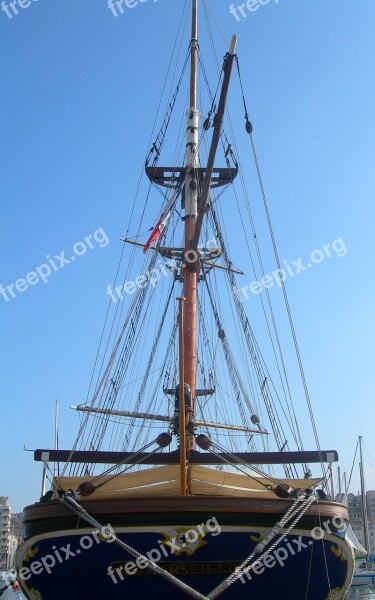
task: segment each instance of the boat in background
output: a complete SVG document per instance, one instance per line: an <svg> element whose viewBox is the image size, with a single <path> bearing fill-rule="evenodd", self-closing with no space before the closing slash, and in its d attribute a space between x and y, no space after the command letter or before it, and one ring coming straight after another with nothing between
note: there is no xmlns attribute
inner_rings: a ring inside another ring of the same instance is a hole
<svg viewBox="0 0 375 600"><path fill-rule="evenodd" d="M127 253L122 283L114 282L113 316L96 374L96 386L90 402L76 407L82 418L76 442L69 450L35 450L35 459L44 462L42 498L24 509L25 539L17 554L17 568L22 588L29 600L65 600L74 581L74 595L82 600L101 598L141 600L149 596L155 600L195 598L199 600L264 598L296 600L338 600L344 597L353 576L353 547L346 535L348 508L329 498L329 471L339 455L333 450L321 450L313 422L312 427L318 447L311 451L304 450L268 288L260 313L265 315L266 350L262 353L247 311L256 312L253 303L245 304L235 278L244 274L233 262L228 243L233 242L242 261L251 241L255 244L262 276L266 278L246 190L232 197L233 207L221 207L219 200L241 172L240 163L223 128L229 85L234 66L240 74L235 37L227 49L222 69L211 90L198 43L198 0L190 1L192 30L188 52L174 93L169 100L162 126L146 159L145 173L150 183L145 202L135 201L134 212L140 217L136 238L123 238ZM178 137L175 158L167 168L158 164L183 80L189 65L189 95L183 136ZM259 167L244 94L246 135L250 141L271 236L280 286L286 306L310 416L311 409ZM147 200L152 190L161 195L160 217L148 238L141 241L145 215L150 209ZM50 491L44 488L48 463L65 463L60 475L54 477ZM198 64L208 90L198 108ZM234 228L235 206L240 210L240 228ZM309 465L318 464L321 473L313 478ZM215 166L219 150L225 166Z"/></svg>
<svg viewBox="0 0 375 600"><path fill-rule="evenodd" d="M349 593L345 596L345 600L375 600L375 585L362 585L360 586L351 586Z"/></svg>
<svg viewBox="0 0 375 600"><path fill-rule="evenodd" d="M24 600L25 598L21 592L20 587L17 580L17 575L14 567L8 571L2 571L0 574L0 596L1 600Z"/></svg>
<svg viewBox="0 0 375 600"><path fill-rule="evenodd" d="M354 460L359 449L360 462L359 465L361 492L361 503L364 541L364 552L358 555L364 557L364 561L360 565L355 565L355 569L351 589L365 591L364 586L375 586L375 571L374 567L373 556L371 553L369 529L369 514L367 502L366 488L364 471L363 450L363 440L362 436L358 436L358 440ZM347 489L345 494L347 498Z"/></svg>

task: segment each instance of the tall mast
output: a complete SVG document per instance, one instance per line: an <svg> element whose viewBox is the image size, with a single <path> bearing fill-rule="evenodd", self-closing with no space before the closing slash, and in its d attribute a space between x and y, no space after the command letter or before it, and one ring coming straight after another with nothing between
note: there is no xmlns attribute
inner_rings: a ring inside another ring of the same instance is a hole
<svg viewBox="0 0 375 600"><path fill-rule="evenodd" d="M192 5L192 27L191 50L191 64L190 87L190 108L196 109L197 101L197 63L198 41L198 0L193 0Z"/></svg>
<svg viewBox="0 0 375 600"><path fill-rule="evenodd" d="M186 461L187 455L186 432L185 393L184 378L184 342L183 338L184 328L184 304L185 300L182 296L178 298L179 304L179 368L180 374L179 383L179 418L180 440L180 475L181 495L185 496L187 493L187 480Z"/></svg>
<svg viewBox="0 0 375 600"><path fill-rule="evenodd" d="M207 167L199 167L199 112L197 107L198 85L197 69L198 61L198 0L191 0L192 14L192 24L190 46L190 105L186 115L186 144L185 165L181 168L156 166L157 158L152 166L146 164L146 174L152 182L170 189L172 183L184 179L184 186L182 192L182 204L184 211L184 238L181 275L183 282L183 319L182 335L183 343L183 366L184 382L180 381L179 395L180 399L178 412L183 406L186 417L186 450L194 449L194 438L191 420L195 416L197 357L197 287L200 269L198 246L204 215L207 211L211 187L221 187L230 184L237 175L237 166L215 169L214 164L224 113L226 99L235 53L236 40L234 35L229 51L224 60L223 69L224 75L218 108L214 118L213 133L208 160ZM198 390L198 394L204 395L207 390ZM174 249L180 256L182 249ZM212 264L206 260L206 264Z"/></svg>
<svg viewBox="0 0 375 600"><path fill-rule="evenodd" d="M367 499L365 485L364 471L363 467L362 444L362 436L359 436L360 461L360 477L361 485L362 507L362 512L364 531L364 545L367 553L366 558L367 559L370 551L369 544L368 520Z"/></svg>
<svg viewBox="0 0 375 600"><path fill-rule="evenodd" d="M192 247L198 210L198 187L197 168L199 164L198 149L198 138L199 114L197 108L197 65L198 43L198 0L192 0L192 35L190 43L191 61L190 86L190 107L187 113L186 148L186 167L188 174L186 178L184 191L185 201L185 240L184 247L185 251L184 294L185 299L184 314L184 371L185 383L189 386L191 394L191 410L193 415L195 411L196 379L196 328L198 271L195 264L189 263L189 251Z"/></svg>
<svg viewBox="0 0 375 600"><path fill-rule="evenodd" d="M184 190L185 212L185 233L183 271L184 291L183 295L185 299L184 312L184 380L189 389L189 396L184 406L190 410L187 415L186 424L188 432L187 441L187 450L194 448L194 438L189 423L191 417L195 417L197 351L196 331L197 327L197 286L199 278L200 264L198 249L199 238L202 230L203 217L207 210L214 168L214 163L220 136L230 78L235 57L236 37L233 36L230 48L224 60L223 69L224 74L218 107L214 120L212 139L206 168L200 169L198 152L199 132L199 113L197 107L197 70L198 48L198 0L192 0L192 36L190 44L191 60L190 89L190 107L187 113L186 150L186 174ZM229 183L233 177L229 172L221 169L221 173Z"/></svg>

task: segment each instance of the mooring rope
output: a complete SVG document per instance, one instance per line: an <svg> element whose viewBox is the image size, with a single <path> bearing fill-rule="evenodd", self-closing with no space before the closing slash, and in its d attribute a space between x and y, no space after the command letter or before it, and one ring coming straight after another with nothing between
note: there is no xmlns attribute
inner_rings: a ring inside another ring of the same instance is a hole
<svg viewBox="0 0 375 600"><path fill-rule="evenodd" d="M233 573L211 592L206 596L195 590L187 584L183 582L148 558L121 540L106 526L104 526L93 517L69 495L66 494L58 499L58 501L92 526L101 531L105 531L106 535L132 556L137 559L141 559L151 571L165 579L183 591L188 595L199 600L213 600L223 594L232 584L245 575L265 557L275 549L293 529L311 505L316 499L315 495L310 496L301 502L301 499L296 500L281 519L275 525L264 539L258 543L252 552ZM268 549L263 552L264 549L280 531L293 517L295 517L293 521L287 529ZM249 563L257 554L261 554L258 558L249 564Z"/></svg>
<svg viewBox="0 0 375 600"><path fill-rule="evenodd" d="M88 523L97 529L103 531L107 529L107 533L109 532L111 539L136 559L141 558L143 563L147 563L148 568L168 581L178 587L188 595L199 600L208 600L208 597L201 594L180 580L148 558L121 540L110 531L108 527L104 526L94 518L70 496L66 495L63 497L58 499L63 505L71 510Z"/></svg>
<svg viewBox="0 0 375 600"><path fill-rule="evenodd" d="M297 500L288 510L284 516L261 542L260 541L246 560L226 579L208 595L208 600L213 600L223 593L236 581L248 573L255 566L260 563L262 559L273 551L293 529L311 505L316 499L314 494L303 501ZM284 533L265 551L254 561L248 564L256 555L261 553L267 544L278 534L280 530L296 513L298 513L295 519ZM297 503L301 505L296 507Z"/></svg>

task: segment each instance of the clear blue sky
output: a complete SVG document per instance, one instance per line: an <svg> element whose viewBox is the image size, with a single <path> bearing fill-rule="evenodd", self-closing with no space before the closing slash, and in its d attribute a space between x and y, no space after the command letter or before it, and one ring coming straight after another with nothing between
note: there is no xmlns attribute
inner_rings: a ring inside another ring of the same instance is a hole
<svg viewBox="0 0 375 600"><path fill-rule="evenodd" d="M69 447L75 436L78 421L68 406L84 401L108 299L104 290L113 277L138 178L146 152L162 83L183 4L183 0L147 0L115 17L104 0L33 0L28 8L18 8L19 14L0 12L0 148L2 215L0 226L1 270L0 283L6 286L17 281L63 250L70 259L73 245L101 228L105 232L92 241L93 248L49 276L48 284L37 282L7 301L0 295L2 355L1 363L0 495L8 495L14 511L39 499L41 468L24 449L52 446L55 398L60 401L60 447ZM342 468L350 470L357 434L363 434L371 461L366 457L368 486L375 489L374 386L374 207L375 5L373 0L273 0L238 21L229 13L229 0L208 0L208 5L227 40L234 31L239 37L238 47L257 144L282 259L295 260L341 237L349 251L343 258L334 257L288 281L287 285L323 448L339 450ZM238 98L239 122L243 111Z"/></svg>

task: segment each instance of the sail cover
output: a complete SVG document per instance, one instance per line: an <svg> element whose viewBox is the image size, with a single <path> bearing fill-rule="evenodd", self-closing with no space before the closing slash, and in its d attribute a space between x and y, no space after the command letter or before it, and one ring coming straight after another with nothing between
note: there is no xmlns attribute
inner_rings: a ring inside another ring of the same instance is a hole
<svg viewBox="0 0 375 600"><path fill-rule="evenodd" d="M101 498L116 498L138 496L180 495L180 465L170 465L119 475L110 481L85 500L95 500ZM264 483L269 481L260 477L249 477L231 472L212 469L198 465L190 465L188 477L192 494L197 495L239 496L252 497L275 498L274 492L264 489ZM79 485L93 478L92 477L55 477L52 484L52 490L65 489L77 490ZM321 479L277 479L281 482L295 489L298 488L305 489L317 486ZM104 483L109 477L100 478L99 483Z"/></svg>

